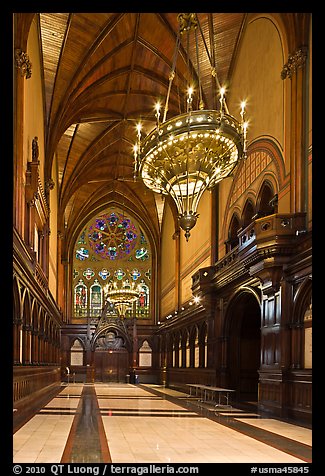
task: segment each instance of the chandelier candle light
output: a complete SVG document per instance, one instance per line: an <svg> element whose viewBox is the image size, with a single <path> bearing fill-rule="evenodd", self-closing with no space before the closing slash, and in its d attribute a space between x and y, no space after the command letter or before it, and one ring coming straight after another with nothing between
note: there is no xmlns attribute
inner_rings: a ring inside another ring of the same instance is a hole
<svg viewBox="0 0 325 476"><path fill-rule="evenodd" d="M204 109L201 93L200 80L198 89L200 110L192 110L194 88L190 85L187 90L186 112L166 120L171 85L174 77L177 54L180 43L180 38L185 31L188 35L195 31L196 56L198 60L198 51L197 30L199 23L196 14L178 14L179 27L172 71L169 78L169 85L164 112L163 121L160 122L160 112L161 106L158 102L155 107L156 127L147 136L142 139L141 134L142 125L137 123L137 142L134 147L135 175L140 176L147 187L155 192L171 196L177 206L179 225L185 232L185 237L188 242L191 229L195 226L198 216L197 210L200 198L206 190L210 190L219 182L230 174L237 165L239 160L246 157L247 128L248 124L245 120L245 102L241 102L241 122L229 115L225 97L225 88L220 88L219 110ZM211 63L211 56L208 54L212 70L211 74L219 85L215 69Z"/></svg>
<svg viewBox="0 0 325 476"><path fill-rule="evenodd" d="M140 286L135 286L135 283L130 284L128 281L123 281L119 286L115 280L113 283L109 283L104 287L104 291L106 298L106 300L114 304L120 318L124 318L127 310L131 309L134 302L139 298L140 292Z"/></svg>

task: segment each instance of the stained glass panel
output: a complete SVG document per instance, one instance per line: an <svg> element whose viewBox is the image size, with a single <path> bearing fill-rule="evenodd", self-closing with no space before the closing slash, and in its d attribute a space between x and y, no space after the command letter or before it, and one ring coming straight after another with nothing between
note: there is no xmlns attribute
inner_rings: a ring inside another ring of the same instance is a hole
<svg viewBox="0 0 325 476"><path fill-rule="evenodd" d="M99 316L101 311L102 305L102 288L97 279L95 279L93 284L90 288L90 312L91 316L95 316L97 315Z"/></svg>
<svg viewBox="0 0 325 476"><path fill-rule="evenodd" d="M104 287L108 281L123 281L127 279L141 284L141 294L132 312L139 318L149 318L149 306L151 267L151 255L149 241L137 221L125 215L122 210L115 208L107 210L101 214L92 218L81 231L75 242L73 265L71 272L73 284L79 283L73 289L74 317L98 316L105 302ZM126 317L134 317L129 313Z"/></svg>
<svg viewBox="0 0 325 476"><path fill-rule="evenodd" d="M74 292L74 300L75 314L79 316L83 316L86 314L87 310L87 287L84 283L82 279L81 278L76 286L75 285Z"/></svg>
<svg viewBox="0 0 325 476"><path fill-rule="evenodd" d="M110 260L120 259L131 252L135 245L138 233L135 226L130 219L125 217L123 214L113 212L110 214L104 214L101 218L97 218L94 223L90 225L88 237L90 246L96 254L105 259L109 258Z"/></svg>

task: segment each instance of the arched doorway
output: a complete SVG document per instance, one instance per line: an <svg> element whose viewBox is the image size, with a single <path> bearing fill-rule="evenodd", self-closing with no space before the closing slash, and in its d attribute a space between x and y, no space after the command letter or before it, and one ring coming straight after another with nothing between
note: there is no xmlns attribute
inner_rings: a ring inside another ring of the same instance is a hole
<svg viewBox="0 0 325 476"><path fill-rule="evenodd" d="M226 331L228 339L228 350L227 355L229 375L229 386L236 390L236 399L240 401L250 401L257 402L258 398L258 384L259 376L258 371L260 367L261 337L261 310L258 298L254 292L247 291L243 291L230 301L227 309L226 320Z"/></svg>
<svg viewBox="0 0 325 476"><path fill-rule="evenodd" d="M129 373L130 369L130 355L132 351L129 338L126 332L120 329L118 325L113 326L111 325L103 328L94 336L93 349L93 363L95 371L95 380L103 382L126 382L126 377Z"/></svg>

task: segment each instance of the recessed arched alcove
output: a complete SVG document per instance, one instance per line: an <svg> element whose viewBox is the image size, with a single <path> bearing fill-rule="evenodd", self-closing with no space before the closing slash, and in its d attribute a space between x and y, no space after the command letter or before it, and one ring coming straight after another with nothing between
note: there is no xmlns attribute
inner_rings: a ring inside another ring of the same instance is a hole
<svg viewBox="0 0 325 476"><path fill-rule="evenodd" d="M243 211L241 220L242 228L246 228L251 222L255 214L255 209L253 204L251 200L247 200Z"/></svg>
<svg viewBox="0 0 325 476"><path fill-rule="evenodd" d="M258 384L259 376L258 371L260 367L261 337L261 310L258 298L254 293L246 290L240 292L229 302L226 313L226 325L225 329L227 342L227 363L229 379L229 387L235 389L236 393L236 399L242 401L252 401L257 402L258 396Z"/></svg>
<svg viewBox="0 0 325 476"><path fill-rule="evenodd" d="M130 361L132 353L132 346L127 332L123 325L109 323L109 324L104 326L97 331L93 338L92 346L94 370L95 374L94 376L96 381L109 382L125 382L130 368Z"/></svg>
<svg viewBox="0 0 325 476"><path fill-rule="evenodd" d="M267 181L263 182L263 183L257 199L257 213L259 217L270 215L277 212L277 195L274 193L272 185Z"/></svg>
<svg viewBox="0 0 325 476"><path fill-rule="evenodd" d="M239 231L241 227L239 218L238 218L237 214L234 214L231 220L228 233L228 239L226 243L226 251L229 252L239 244L238 231Z"/></svg>

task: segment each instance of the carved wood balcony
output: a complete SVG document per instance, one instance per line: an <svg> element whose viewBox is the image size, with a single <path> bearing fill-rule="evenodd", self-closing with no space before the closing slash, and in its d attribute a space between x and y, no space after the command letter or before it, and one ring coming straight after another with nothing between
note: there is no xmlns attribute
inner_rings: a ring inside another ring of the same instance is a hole
<svg viewBox="0 0 325 476"><path fill-rule="evenodd" d="M298 242L299 236L305 232L305 223L306 217L305 213L298 213L294 214L276 214L270 215L256 219L245 228L239 231L238 236L239 240L239 244L216 263L209 267L199 269L192 277L192 293L202 292L205 293L221 287L243 275L248 273L253 275L255 270L257 271L265 267L265 260L268 260L268 266L276 266L282 269L283 264L289 261L293 255Z"/></svg>

